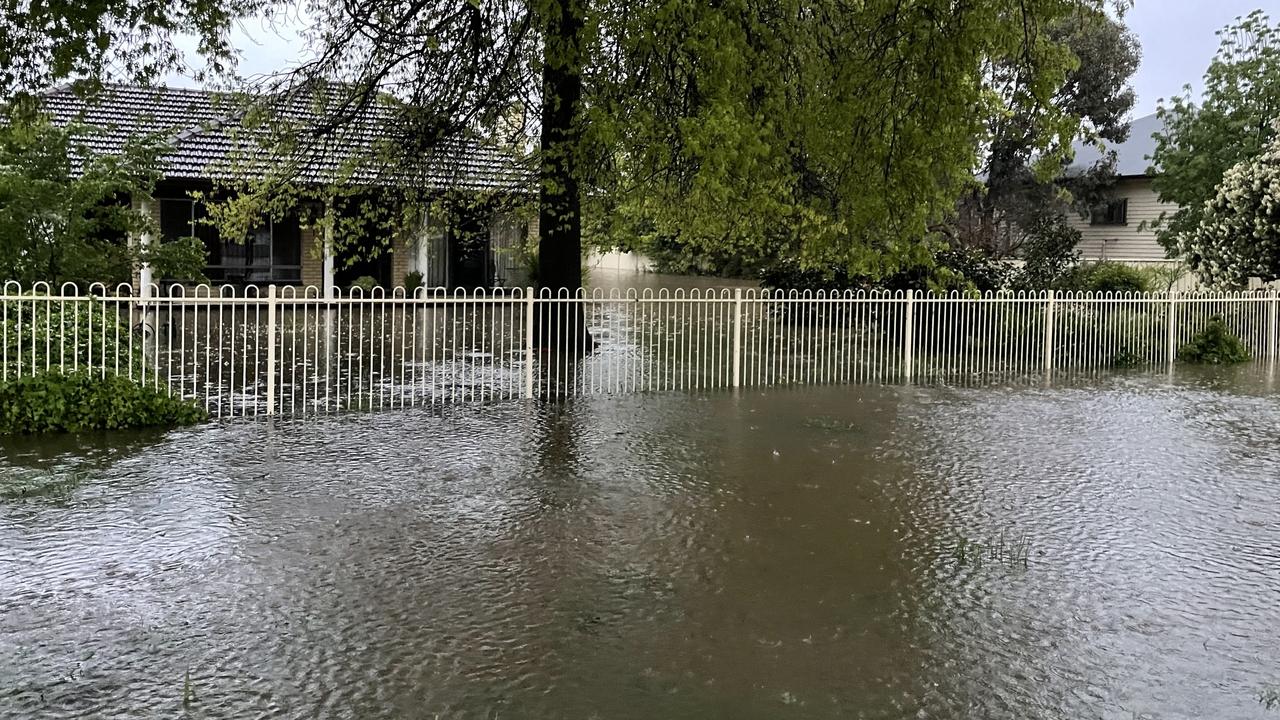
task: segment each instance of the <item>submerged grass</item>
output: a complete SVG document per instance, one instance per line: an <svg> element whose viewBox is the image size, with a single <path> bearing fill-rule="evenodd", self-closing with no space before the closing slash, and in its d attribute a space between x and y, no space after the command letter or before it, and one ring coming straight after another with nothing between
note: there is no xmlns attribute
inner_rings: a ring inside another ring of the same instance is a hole
<svg viewBox="0 0 1280 720"><path fill-rule="evenodd" d="M17 500L40 497L63 496L80 486L87 477L87 472L47 472L29 471L0 473L0 499L9 500Z"/></svg>
<svg viewBox="0 0 1280 720"><path fill-rule="evenodd" d="M975 568L980 568L989 561L1010 568L1028 569L1031 546L1031 541L1024 532L1014 536L1002 531L995 541L985 543L962 536L957 542L952 551L952 556L959 567L971 566Z"/></svg>
<svg viewBox="0 0 1280 720"><path fill-rule="evenodd" d="M1264 687L1259 691L1258 698L1259 703L1267 710L1280 708L1280 685L1269 685Z"/></svg>

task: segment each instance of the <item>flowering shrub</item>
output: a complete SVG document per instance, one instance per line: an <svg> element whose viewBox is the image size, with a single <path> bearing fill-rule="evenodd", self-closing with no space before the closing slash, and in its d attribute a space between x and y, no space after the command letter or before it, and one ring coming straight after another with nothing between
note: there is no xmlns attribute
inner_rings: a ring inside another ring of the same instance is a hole
<svg viewBox="0 0 1280 720"><path fill-rule="evenodd" d="M1249 278L1257 277L1269 282L1280 277L1280 141L1272 141L1263 153L1252 159L1237 164L1226 172L1215 197L1205 204L1200 223L1191 233L1179 237L1179 251L1187 256L1190 265L1203 282L1215 286L1237 287L1247 285Z"/></svg>

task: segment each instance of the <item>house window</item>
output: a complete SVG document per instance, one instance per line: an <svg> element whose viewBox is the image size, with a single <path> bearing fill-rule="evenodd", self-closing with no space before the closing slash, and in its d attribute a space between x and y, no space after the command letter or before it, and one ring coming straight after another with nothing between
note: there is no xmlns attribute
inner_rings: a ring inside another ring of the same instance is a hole
<svg viewBox="0 0 1280 720"><path fill-rule="evenodd" d="M160 199L161 238L166 241L193 236L203 242L207 259L205 274L211 281L223 283L295 283L301 281L301 239L300 224L295 216L277 221L269 218L253 229L242 242L222 239L217 228L207 222L207 213L203 204L189 199Z"/></svg>
<svg viewBox="0 0 1280 720"><path fill-rule="evenodd" d="M1127 225L1127 199L1118 199L1093 209L1090 220L1090 225Z"/></svg>

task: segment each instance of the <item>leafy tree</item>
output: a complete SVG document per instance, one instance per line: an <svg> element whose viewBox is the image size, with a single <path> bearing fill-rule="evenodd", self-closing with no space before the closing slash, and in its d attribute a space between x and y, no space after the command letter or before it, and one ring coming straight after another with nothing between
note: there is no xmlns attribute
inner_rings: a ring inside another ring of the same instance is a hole
<svg viewBox="0 0 1280 720"><path fill-rule="evenodd" d="M1106 0L791 0L707 2L692 0L379 0L338 3L310 0L299 15L312 20L307 60L262 88L287 101L325 86L329 99L311 107L313 119L287 142L320 147L357 125L369 108L381 108L379 160L417 178L448 155L449 140L509 133L516 147L536 137L540 232L539 281L544 287L575 287L581 282L581 229L586 213L601 237L625 237L647 225L654 237L677 237L690 247L717 248L757 256L789 251L811 264L838 263L860 274L883 276L930 260L931 249L919 240L950 211L974 169L975 144L990 117L1032 106L1042 110L1041 128L1062 130L1068 115L1052 101L1075 61L1050 30L1072 14L1100 10ZM216 56L225 19L251 5L237 0L185 0L170 14L146 0L114 0L107 7L148 7L169 23L153 23L163 31L195 16L193 25ZM989 67L1019 68L1018 92L1006 97L985 76ZM262 1L252 9L269 11L284 4Z"/></svg>
<svg viewBox="0 0 1280 720"><path fill-rule="evenodd" d="M70 79L92 86L104 80L152 82L175 70L186 70L199 77L222 75L234 62L235 51L228 42L231 20L265 6L258 0L36 0L27 2L9 0L0 20L0 102L24 92L38 92ZM197 71L188 66L175 40L182 35L195 36L205 67Z"/></svg>
<svg viewBox="0 0 1280 720"><path fill-rule="evenodd" d="M1102 12L1086 9L1042 21L1037 27L1038 52L1005 55L996 50L975 69L993 102L956 111L956 118L982 125L963 141L970 150L983 149L978 168L981 184L962 174L959 182L934 200L930 225L915 224L916 237L898 237L912 252L896 264L892 253L881 253L852 272L892 275L911 265L937 263L943 242L918 242L928 231L942 234L948 244L998 256L1021 247L1030 230L1056 225L1039 252L1043 254L1066 229L1066 214L1072 206L1087 206L1112 179L1109 162L1067 179L1061 178L1073 139L1080 135L1094 143L1124 140L1128 126L1125 117L1135 98L1127 83L1139 62L1138 44L1125 28ZM764 198L746 200L733 210L757 239L751 243L724 243L712 232L705 243L692 242L690 224L705 216L716 220L730 214L723 212L679 212L665 226L661 218L681 201L644 191L614 202L596 216L593 231L607 244L645 251L673 268L750 267L770 263L779 255L799 255L815 249L822 232L811 225L824 219L838 219L842 213L826 212L839 198L830 196L818 167L793 188L793 206L809 202L809 226L798 239L784 209ZM965 187L958 217L938 223L960 191ZM848 252L825 253L836 263L848 263ZM913 152L930 152L927 142L917 137ZM819 165L808 157L795 160L793 166ZM876 187L866 184L856 193L875 194ZM845 244L859 245L857 234L844 237ZM863 58L858 63L875 69L876 61ZM921 269L909 271L923 277L931 274ZM981 109L989 111L985 118L974 114ZM601 194L607 203L616 193ZM846 138L841 129L831 137ZM971 257L972 252L948 257ZM1034 242L1045 236L1032 234Z"/></svg>
<svg viewBox="0 0 1280 720"><path fill-rule="evenodd" d="M1198 254L1197 232L1204 219L1207 204L1216 197L1227 170L1260 154L1277 132L1273 121L1280 117L1280 26L1275 25L1259 10L1220 31L1221 45L1204 77L1205 85L1202 103L1196 105L1189 92L1159 107L1165 130L1156 135L1157 144L1151 164L1160 170L1152 183L1161 201L1178 206L1174 211L1163 213L1156 223L1159 239L1171 255L1186 254L1191 270L1207 280L1237 281L1231 271L1205 264L1211 257Z"/></svg>
<svg viewBox="0 0 1280 720"><path fill-rule="evenodd" d="M198 277L203 266L204 248L196 240L140 246L125 241L132 234L155 231L153 218L133 208L129 199L150 194L158 177L157 158L164 147L152 138L131 139L119 155L95 155L89 145L95 129L82 125L56 126L38 112L38 105L28 97L10 103L0 121L0 280L16 280L28 284L36 281L93 283L128 282L137 263L150 262L161 277Z"/></svg>
<svg viewBox="0 0 1280 720"><path fill-rule="evenodd" d="M1202 280L1212 286L1245 287L1252 276L1269 282L1280 279L1280 137L1272 139L1266 150L1258 156L1241 162L1226 171L1214 197L1200 209L1198 225L1187 235L1179 236L1178 251L1183 252Z"/></svg>
<svg viewBox="0 0 1280 720"><path fill-rule="evenodd" d="M1029 92L1027 84L1038 81L1033 69L1014 59L990 64L987 82L1008 99L1013 112L997 112L990 118L987 129L988 142L979 174L983 180L962 197L955 222L947 228L952 241L1000 255L1022 252L1032 258L1032 276L1069 261L1074 248L1060 241L1070 235L1066 214L1085 211L1096 203L1104 190L1114 182L1114 153L1105 153L1106 143L1126 141L1129 131L1127 116L1136 99L1129 82L1141 59L1137 41L1123 25L1103 12L1086 12L1063 18L1048 26L1048 38L1070 52L1070 69L1052 95L1052 108L1016 100ZM1066 172L1075 138L1104 151L1102 161L1076 172Z"/></svg>

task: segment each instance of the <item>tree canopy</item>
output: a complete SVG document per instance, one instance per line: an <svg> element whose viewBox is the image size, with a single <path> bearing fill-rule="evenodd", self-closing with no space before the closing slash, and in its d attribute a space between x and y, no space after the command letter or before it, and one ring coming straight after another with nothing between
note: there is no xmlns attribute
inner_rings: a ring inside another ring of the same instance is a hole
<svg viewBox="0 0 1280 720"><path fill-rule="evenodd" d="M1053 113L1035 103L1009 100L988 120L987 141L979 169L980 183L961 198L955 222L946 226L951 240L964 247L975 247L998 256L1026 249L1023 244L1062 234L1066 212L1088 210L1098 199L1099 193L1113 182L1114 153L1106 153L1106 143L1126 141L1129 132L1128 115L1136 99L1129 82L1141 59L1136 38L1116 20L1101 12L1088 12L1064 18L1048 27L1048 37L1071 52L1072 64L1052 98ZM1016 98L1024 92L1022 85L1031 80L1023 68L1007 63L991 67L988 82L1007 98ZM1071 146L1077 138L1101 151L1102 159L1091 167L1067 167L1073 160Z"/></svg>
<svg viewBox="0 0 1280 720"><path fill-rule="evenodd" d="M887 274L928 257L925 239L973 178L978 150L991 139L990 118L1033 113L1037 118L1029 146L1041 152L1075 131L1073 109L1054 104L1080 62L1055 28L1099 12L1106 0L734 0L721 3L677 0L310 0L299 15L311 23L301 64L260 84L276 97L326 87L329 100L289 142L323 142L375 104L389 110L382 160L410 166L453 139L477 138L532 150L527 157L538 174L542 285L571 286L578 284L582 222L603 242L629 244L636 238L677 238L686 245L733 253L793 253L807 262L840 264L862 273ZM126 59L120 66L145 78L176 62L170 40L176 31L194 32L216 68L234 58L225 36L232 19L246 13L279 13L285 3L239 0L112 0L80 7L39 5L6 21L21 28L29 57L12 56L7 85L103 74L114 54ZM995 83L1001 73L1018 77L1012 93ZM67 25L42 45L36 32Z"/></svg>
<svg viewBox="0 0 1280 720"><path fill-rule="evenodd" d="M1250 278L1256 277L1268 282L1280 279L1280 137L1273 137L1268 146L1260 155L1241 162L1226 171L1215 195L1202 209L1198 225L1181 243L1202 280L1211 285L1234 287L1246 286Z"/></svg>
<svg viewBox="0 0 1280 720"><path fill-rule="evenodd" d="M15 280L28 284L39 281L55 283L129 282L136 263L149 262L161 277L199 277L203 264L203 246L194 241L142 246L125 242L130 235L156 231L151 216L132 206L131 198L150 195L158 176L156 158L164 147L154 138L136 138L118 155L97 155L89 150L93 129L81 126L53 126L32 102L11 102L0 121L0 281Z"/></svg>
<svg viewBox="0 0 1280 720"><path fill-rule="evenodd" d="M1156 135L1157 144L1151 163L1158 170L1153 183L1161 201L1178 206L1176 210L1163 214L1156 224L1159 239L1171 254L1186 256L1190 268L1207 281L1232 280L1230 272L1225 275L1200 251L1202 238L1197 235L1210 202L1219 197L1219 187L1229 169L1258 156L1277 133L1274 122L1280 115L1280 28L1259 10L1219 32L1221 46L1204 76L1205 84L1202 103L1196 104L1189 93L1171 99L1158 110L1166 128Z"/></svg>

